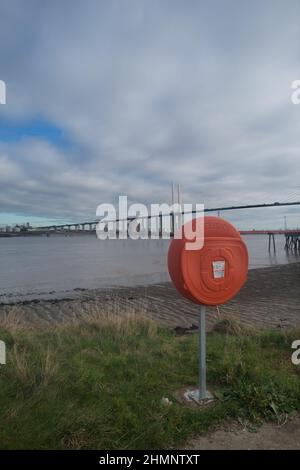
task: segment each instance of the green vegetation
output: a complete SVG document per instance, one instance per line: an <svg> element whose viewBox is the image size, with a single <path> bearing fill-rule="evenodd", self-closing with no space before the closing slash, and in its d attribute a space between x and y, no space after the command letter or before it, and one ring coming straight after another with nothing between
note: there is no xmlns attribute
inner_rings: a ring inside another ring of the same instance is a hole
<svg viewBox="0 0 300 470"><path fill-rule="evenodd" d="M187 438L204 432L227 419L238 419L244 422L258 423L264 420L280 420L284 414L300 408L300 368L291 364L291 342L300 335L276 332L262 333L246 330L228 320L222 321L208 337L208 383L218 398L216 405L202 409L185 406L177 402L173 394L177 390L197 384L197 334L175 336L173 332L159 327L141 316L107 317L95 314L87 320L45 330L22 328L8 321L0 327L0 338L7 344L7 364L0 366L0 449L54 449L95 448L99 449L156 448L168 448L183 445ZM161 402L163 396L174 402L169 407Z"/></svg>

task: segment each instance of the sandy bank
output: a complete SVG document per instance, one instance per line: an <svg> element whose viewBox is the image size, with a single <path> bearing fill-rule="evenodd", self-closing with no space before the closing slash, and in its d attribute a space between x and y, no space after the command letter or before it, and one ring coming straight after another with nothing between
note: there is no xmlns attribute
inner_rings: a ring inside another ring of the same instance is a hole
<svg viewBox="0 0 300 470"><path fill-rule="evenodd" d="M11 305L0 304L0 318L10 315L16 316L25 324L38 323L48 325L54 322L63 322L81 315L89 315L90 310L99 309L104 312L122 314L130 312L145 314L164 325L174 328L190 328L197 323L197 306L179 296L170 283L163 283L147 286L108 288L76 292L76 298L48 300L38 300L23 302ZM252 325L262 328L291 328L300 326L300 262L295 264L283 265L249 271L247 283L234 300L223 306L208 309L208 327L212 326L216 320L225 315L233 315L245 325Z"/></svg>

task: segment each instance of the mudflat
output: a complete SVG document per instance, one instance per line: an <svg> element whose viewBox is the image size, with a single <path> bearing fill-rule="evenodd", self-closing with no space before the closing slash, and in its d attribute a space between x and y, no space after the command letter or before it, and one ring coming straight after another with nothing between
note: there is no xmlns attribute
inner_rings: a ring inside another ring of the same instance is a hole
<svg viewBox="0 0 300 470"><path fill-rule="evenodd" d="M89 315L90 311L98 310L108 314L112 313L120 315L130 313L143 314L168 327L186 330L196 328L197 324L198 306L180 296L171 284L167 282L145 286L104 288L89 290L77 289L70 297L47 300L35 300L13 303L0 303L0 320L7 315L17 316L18 320L27 324L36 323L47 325L58 322L68 321L73 318ZM289 264L257 269L249 271L247 283L233 300L219 307L208 308L207 323L208 329L212 328L215 322L226 316L234 316L241 324L261 328L274 328L287 329L300 327L300 263Z"/></svg>

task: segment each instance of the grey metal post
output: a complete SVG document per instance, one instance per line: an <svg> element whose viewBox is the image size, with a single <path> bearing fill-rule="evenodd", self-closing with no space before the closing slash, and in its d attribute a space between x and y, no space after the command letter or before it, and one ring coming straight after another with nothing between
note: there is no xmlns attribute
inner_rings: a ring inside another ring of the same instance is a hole
<svg viewBox="0 0 300 470"><path fill-rule="evenodd" d="M206 321L206 309L205 305L200 305L199 318L199 400L207 398L206 387L206 330L205 325Z"/></svg>

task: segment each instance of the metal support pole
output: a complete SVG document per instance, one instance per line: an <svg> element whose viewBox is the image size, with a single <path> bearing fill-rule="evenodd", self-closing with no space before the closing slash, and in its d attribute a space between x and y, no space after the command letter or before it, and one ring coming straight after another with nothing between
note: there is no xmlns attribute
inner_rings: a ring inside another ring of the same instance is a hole
<svg viewBox="0 0 300 470"><path fill-rule="evenodd" d="M205 305L200 305L199 318L199 400L207 398L206 385L206 323L206 309Z"/></svg>
<svg viewBox="0 0 300 470"><path fill-rule="evenodd" d="M198 354L199 358L198 367L198 371L199 375L198 380L198 388L192 390L188 390L183 396L189 401L195 401L200 405L209 403L213 401L214 399L213 395L207 390L206 385L206 306L201 304L200 303L199 312L199 343Z"/></svg>

